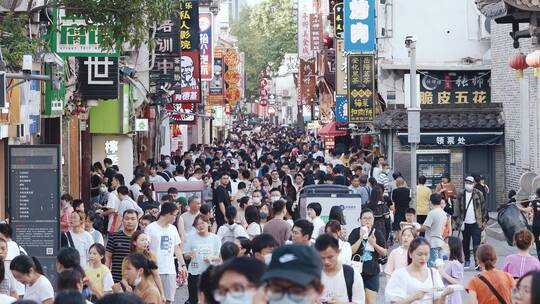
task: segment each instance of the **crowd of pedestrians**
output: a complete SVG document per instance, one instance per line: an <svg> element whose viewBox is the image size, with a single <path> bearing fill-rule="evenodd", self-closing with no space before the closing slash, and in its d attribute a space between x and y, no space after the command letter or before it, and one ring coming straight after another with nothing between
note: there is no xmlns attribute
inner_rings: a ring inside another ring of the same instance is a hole
<svg viewBox="0 0 540 304"><path fill-rule="evenodd" d="M241 125L231 131L226 142L217 142L213 145L194 145L185 153L162 157L158 162L150 160L135 167L133 180L126 184L122 171L109 160L94 164L91 177L91 201L83 202L67 194L62 195L60 223L62 248L58 254L55 281L49 281L37 259L28 255L12 239L12 229L7 223L0 225L0 303L11 303L19 299L34 303L136 303L159 304L175 302L177 287L187 285L188 298L185 304L242 303L379 303L443 303L460 304L465 296L473 303L540 304L540 262L528 252L538 236L525 229L515 233L516 253L507 257L501 269L496 268L497 256L495 248L483 240L488 217L485 198L489 190L479 177L465 177L463 185L455 185L446 174L438 185L427 185L426 177L420 176L416 185L416 201L411 200L411 184L398 172L392 172L384 157L365 149L345 146L322 152L318 138L295 130L264 125L246 134ZM360 212L353 217L345 217L339 201L327 209L318 201L302 206L299 202L304 186L330 183L347 187L350 193L356 194ZM204 188L199 195L186 194L180 185L190 181L203 182ZM158 183L172 185L164 196L157 197L152 187ZM466 269L478 272L471 280L465 281ZM347 223L355 223L355 228L348 232Z"/></svg>

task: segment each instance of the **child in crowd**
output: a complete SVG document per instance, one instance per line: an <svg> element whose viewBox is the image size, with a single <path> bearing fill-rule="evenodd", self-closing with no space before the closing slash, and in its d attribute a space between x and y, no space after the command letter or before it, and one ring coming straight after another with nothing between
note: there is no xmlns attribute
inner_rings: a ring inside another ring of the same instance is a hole
<svg viewBox="0 0 540 304"><path fill-rule="evenodd" d="M85 272L90 282L89 287L93 293L92 299L98 299L112 292L112 288L114 284L113 278L111 273L107 266L104 265L105 261L105 247L98 243L96 243L90 246L89 253L89 268L85 270Z"/></svg>
<svg viewBox="0 0 540 304"><path fill-rule="evenodd" d="M405 216L406 222L401 222L400 225L402 230L406 227L408 226L414 228L414 229L418 229L422 226L416 221L416 210L413 208L407 208Z"/></svg>
<svg viewBox="0 0 540 304"><path fill-rule="evenodd" d="M449 263L439 265L438 269L443 279L445 286L452 285L462 285L464 276L463 259L463 254L462 243L460 239L453 236L448 237L449 259ZM462 304L460 291L455 291L447 297L447 304Z"/></svg>
<svg viewBox="0 0 540 304"><path fill-rule="evenodd" d="M104 241L103 236L100 231L99 231L94 228L94 224L96 220L99 216L93 212L88 212L87 214L86 221L84 226L86 231L91 235L94 241L94 243L98 243L102 245L104 245Z"/></svg>

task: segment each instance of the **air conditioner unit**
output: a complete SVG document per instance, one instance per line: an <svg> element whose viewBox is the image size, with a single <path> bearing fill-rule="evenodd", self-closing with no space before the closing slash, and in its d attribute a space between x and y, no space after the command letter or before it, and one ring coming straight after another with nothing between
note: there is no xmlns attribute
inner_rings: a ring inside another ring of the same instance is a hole
<svg viewBox="0 0 540 304"><path fill-rule="evenodd" d="M11 11L18 12L27 12L29 0L0 0L0 12L7 12ZM30 9L41 6L43 6L45 2L44 1L46 0L34 0Z"/></svg>
<svg viewBox="0 0 540 304"><path fill-rule="evenodd" d="M491 35L491 18L486 18L485 16L481 15L480 18L480 25L479 23L480 31L480 39L490 39Z"/></svg>

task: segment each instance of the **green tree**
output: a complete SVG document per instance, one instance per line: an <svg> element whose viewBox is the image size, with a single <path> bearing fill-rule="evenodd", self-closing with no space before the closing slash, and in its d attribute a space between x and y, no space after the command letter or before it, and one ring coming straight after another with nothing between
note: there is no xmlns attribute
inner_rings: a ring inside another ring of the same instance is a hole
<svg viewBox="0 0 540 304"><path fill-rule="evenodd" d="M278 69L284 57L284 53L297 53L297 31L296 20L293 14L293 0L266 0L252 7L247 6L241 11L239 20L232 23L232 33L237 37L239 50L245 53L246 63L246 96L258 95L259 78L261 71L269 70L274 71Z"/></svg>

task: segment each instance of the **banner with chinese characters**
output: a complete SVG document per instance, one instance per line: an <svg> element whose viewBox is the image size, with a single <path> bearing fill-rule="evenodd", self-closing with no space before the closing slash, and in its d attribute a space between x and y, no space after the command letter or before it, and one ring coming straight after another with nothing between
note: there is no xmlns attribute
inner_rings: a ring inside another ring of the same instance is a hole
<svg viewBox="0 0 540 304"><path fill-rule="evenodd" d="M210 104L221 105L224 103L224 92L223 69L224 69L223 62L223 49L217 47L215 50L213 72L213 77L211 81L210 80L208 101Z"/></svg>
<svg viewBox="0 0 540 304"><path fill-rule="evenodd" d="M87 23L86 18L82 16L67 15L64 9L53 8L52 13L53 23L52 27L54 33L51 37L50 45L52 50L57 54L62 57L72 56L77 57L83 57L87 56L100 57L106 56L111 57L118 57L119 54L117 50L110 50L104 49L101 45L103 38L103 34L98 32L96 28L84 28Z"/></svg>
<svg viewBox="0 0 540 304"><path fill-rule="evenodd" d="M420 136L420 144L422 145L459 147L457 146L488 145L499 145L504 144L504 133L502 132L458 132L454 133L450 132L440 133L432 132L434 133L422 132ZM401 145L409 145L408 140L408 133L398 133L398 137L400 141Z"/></svg>
<svg viewBox="0 0 540 304"><path fill-rule="evenodd" d="M489 70L479 70L477 71L420 71L420 97L421 105L465 104L479 104L491 102L491 74Z"/></svg>
<svg viewBox="0 0 540 304"><path fill-rule="evenodd" d="M348 110L349 123L357 123L372 122L374 117L374 96L375 92L374 71L374 55L370 54L349 54L347 58L348 64L348 90L349 112Z"/></svg>
<svg viewBox="0 0 540 304"><path fill-rule="evenodd" d="M180 1L179 19L181 59L181 94L175 94L173 102L178 102L197 103L201 101L200 94L201 94L200 77L201 68L200 63L200 55L199 46L200 42L199 29L199 16L198 1L187 1Z"/></svg>
<svg viewBox="0 0 540 304"><path fill-rule="evenodd" d="M212 80L213 76L213 68L214 64L213 59L213 31L212 29L213 25L213 21L214 15L210 12L206 12L202 13L199 13L200 44L200 55L201 75L201 79L207 81Z"/></svg>
<svg viewBox="0 0 540 304"><path fill-rule="evenodd" d="M315 63L315 59L303 60L302 58L300 61L299 76L299 93L298 100L300 104L304 106L311 105L313 101L316 96L316 80Z"/></svg>
<svg viewBox="0 0 540 304"><path fill-rule="evenodd" d="M343 0L338 0L340 1L335 1L336 3L333 8L334 20L334 37L340 39L344 38L343 37L344 23L344 13Z"/></svg>
<svg viewBox="0 0 540 304"><path fill-rule="evenodd" d="M347 95L347 57L343 50L343 44L344 44L342 39L336 39L336 90L337 94L342 95Z"/></svg>
<svg viewBox="0 0 540 304"><path fill-rule="evenodd" d="M181 94L181 65L179 53L180 53L180 21L176 13L170 19L166 20L156 28L155 35L155 41L156 45L154 50L155 54L155 60L153 68L149 74L150 86L149 93L157 93L159 90L172 91L176 94Z"/></svg>
<svg viewBox="0 0 540 304"><path fill-rule="evenodd" d="M96 100L101 99L105 100L110 99L118 99L118 94L119 72L118 58L114 57L78 57L78 63L79 69L78 82L79 92L83 100L88 100L92 99Z"/></svg>
<svg viewBox="0 0 540 304"><path fill-rule="evenodd" d="M314 51L319 51L322 49L323 39L323 28L322 15L320 14L310 14L310 22L311 50Z"/></svg>
<svg viewBox="0 0 540 304"><path fill-rule="evenodd" d="M375 48L376 37L375 36L376 31L375 20L375 0L344 0L344 43L345 51L350 52L373 52Z"/></svg>
<svg viewBox="0 0 540 304"><path fill-rule="evenodd" d="M223 78L225 85L225 98L228 103L234 106L239 100L241 96L239 85L241 80L241 76L238 70L238 67L240 59L238 52L234 49L230 48L225 50L223 61L225 68L225 72Z"/></svg>
<svg viewBox="0 0 540 304"><path fill-rule="evenodd" d="M310 21L310 15L313 11L313 0L299 0L298 3L298 54L301 59L308 59L313 57L313 52L311 48L311 37L310 28L311 30Z"/></svg>
<svg viewBox="0 0 540 304"><path fill-rule="evenodd" d="M336 124L347 124L348 122L348 109L347 96L343 95L335 95L335 110Z"/></svg>
<svg viewBox="0 0 540 304"><path fill-rule="evenodd" d="M168 113L169 117L169 124L195 124L196 118L195 114L197 110L197 103L178 103L177 102L166 105L166 109Z"/></svg>

